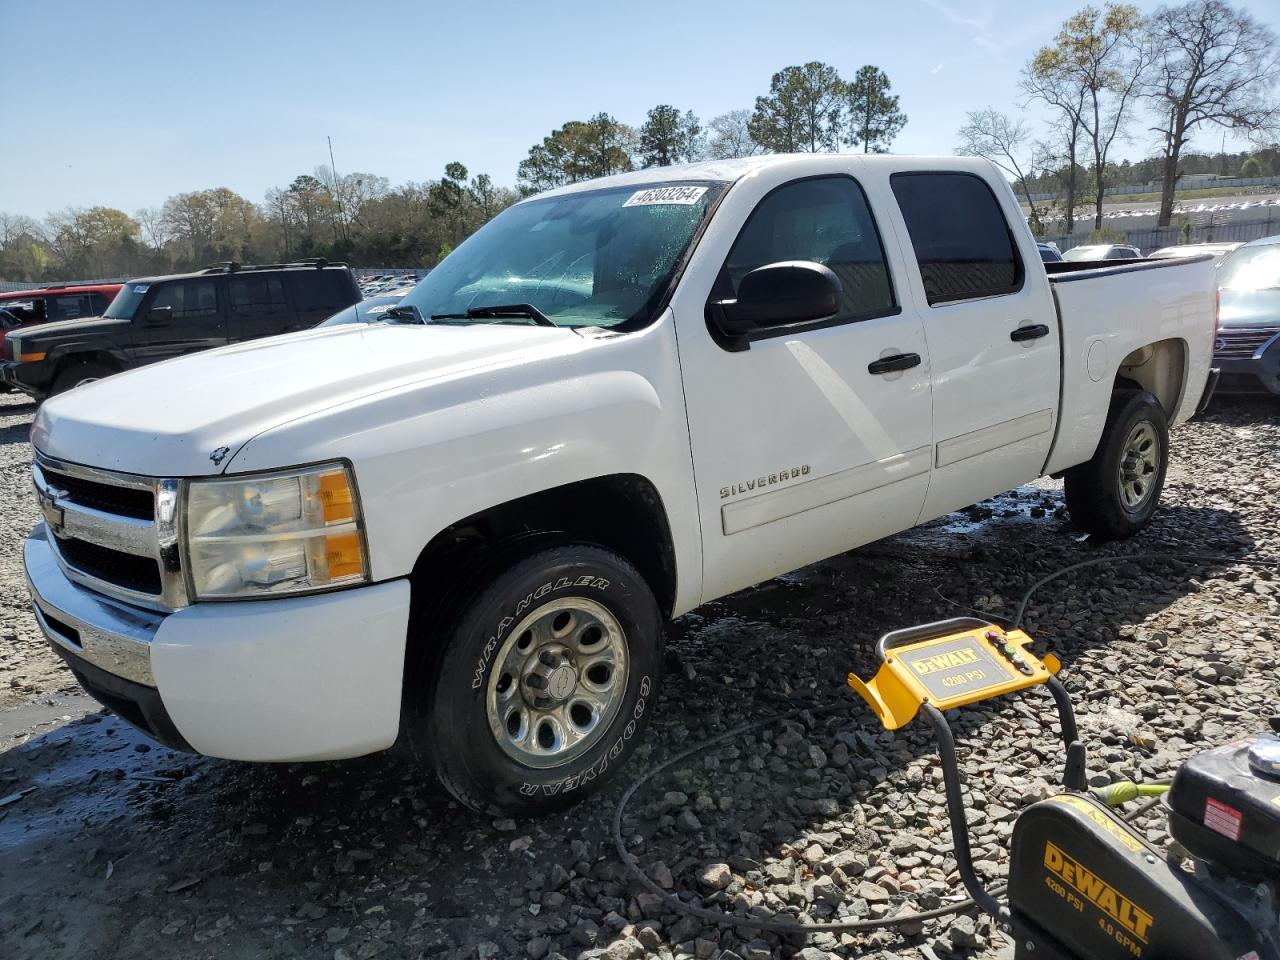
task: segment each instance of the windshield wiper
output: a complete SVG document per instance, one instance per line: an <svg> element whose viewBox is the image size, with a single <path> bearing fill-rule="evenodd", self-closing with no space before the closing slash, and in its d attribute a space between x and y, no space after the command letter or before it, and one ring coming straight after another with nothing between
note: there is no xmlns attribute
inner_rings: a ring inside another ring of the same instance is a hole
<svg viewBox="0 0 1280 960"><path fill-rule="evenodd" d="M494 305L468 308L464 313L432 314L431 321L465 319L527 319L540 326L557 327L555 323L532 304L524 303L522 304Z"/></svg>

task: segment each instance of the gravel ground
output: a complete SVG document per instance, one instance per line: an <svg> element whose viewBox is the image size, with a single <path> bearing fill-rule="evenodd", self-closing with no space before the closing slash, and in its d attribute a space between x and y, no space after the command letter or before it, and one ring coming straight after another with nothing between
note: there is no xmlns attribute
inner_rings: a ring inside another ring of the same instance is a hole
<svg viewBox="0 0 1280 960"><path fill-rule="evenodd" d="M675 753L745 722L798 709L803 713L699 752L640 790L623 821L627 845L658 884L704 904L823 920L875 917L947 903L959 893L933 746L921 729L883 733L843 684L848 670L871 674L873 640L887 629L963 613L958 604L1009 616L1031 581L1063 565L1094 557L1181 553L1280 556L1280 406L1271 401L1232 402L1176 432L1165 504L1148 532L1121 545L1092 545L1066 523L1058 484L1038 484L723 600L679 620L670 631L667 684L647 740L619 783L560 816L537 822L495 821L461 810L422 777L402 751L331 765L252 766L195 758L152 746L83 696L39 639L26 605L18 559L21 539L36 518L27 491L29 406L0 396L0 471L9 494L0 510L0 957L184 958L687 957L756 960L772 957L997 957L1008 948L984 921L964 916L862 936L760 937L745 929L718 929L677 914L626 877L608 840L612 813L626 782ZM1167 776L1184 757L1259 727L1277 711L1280 575L1222 562L1135 561L1072 574L1043 588L1029 608L1029 628L1063 657L1096 781ZM980 870L993 880L1003 875L1011 824L1021 808L1055 790L1062 759L1048 694L1038 691L954 714ZM1155 841L1163 839L1158 818L1143 823Z"/></svg>

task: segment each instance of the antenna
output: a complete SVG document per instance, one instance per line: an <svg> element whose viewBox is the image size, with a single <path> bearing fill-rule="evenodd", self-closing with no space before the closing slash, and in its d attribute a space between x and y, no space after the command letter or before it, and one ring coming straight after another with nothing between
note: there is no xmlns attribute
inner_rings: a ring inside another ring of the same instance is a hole
<svg viewBox="0 0 1280 960"><path fill-rule="evenodd" d="M330 167L333 180L333 190L335 199L338 206L340 219L344 222L344 233L345 231L345 214L340 187L340 181L336 169L333 152L331 136L327 135L326 138L331 162Z"/></svg>

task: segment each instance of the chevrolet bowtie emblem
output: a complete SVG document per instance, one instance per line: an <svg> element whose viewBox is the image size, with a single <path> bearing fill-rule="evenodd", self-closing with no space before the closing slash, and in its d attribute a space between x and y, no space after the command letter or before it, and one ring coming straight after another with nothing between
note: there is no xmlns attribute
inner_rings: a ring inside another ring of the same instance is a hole
<svg viewBox="0 0 1280 960"><path fill-rule="evenodd" d="M65 513L63 509L58 503L58 497L67 495L65 491L55 490L41 490L37 488L36 493L39 508L45 520L51 531L56 533L62 530L65 520Z"/></svg>

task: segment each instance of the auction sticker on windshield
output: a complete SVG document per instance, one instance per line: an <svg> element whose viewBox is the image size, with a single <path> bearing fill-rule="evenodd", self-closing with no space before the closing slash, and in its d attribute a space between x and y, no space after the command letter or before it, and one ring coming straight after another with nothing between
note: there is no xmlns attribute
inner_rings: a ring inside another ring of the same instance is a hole
<svg viewBox="0 0 1280 960"><path fill-rule="evenodd" d="M669 186L640 190L635 192L624 202L623 207L628 207L644 205L667 204L694 205L707 191L707 187L683 186Z"/></svg>

